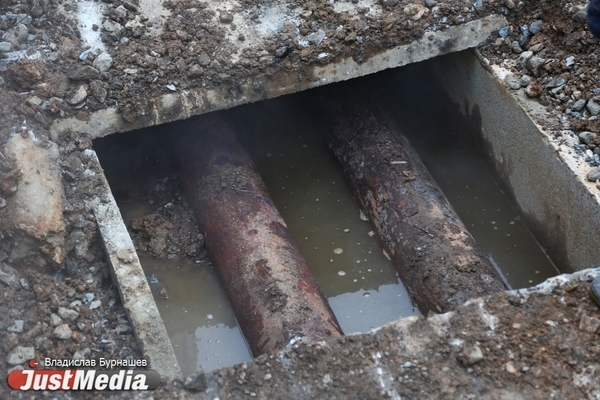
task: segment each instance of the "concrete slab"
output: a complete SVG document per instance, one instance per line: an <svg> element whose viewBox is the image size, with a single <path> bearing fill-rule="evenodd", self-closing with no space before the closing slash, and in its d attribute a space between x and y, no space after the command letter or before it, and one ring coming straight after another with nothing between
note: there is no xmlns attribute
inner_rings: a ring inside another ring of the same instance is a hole
<svg viewBox="0 0 600 400"><path fill-rule="evenodd" d="M87 1L79 2L77 10L61 11L80 26L82 41L76 44L93 52L106 51L114 61L112 67L98 78L109 92L106 98L90 96L73 107L63 106L62 113L50 121L50 131L54 140L69 129L87 133L93 138L186 118L195 115L274 97L360 76L477 46L508 24L492 4L461 2L459 6L452 0L435 1L428 7L417 3L401 4L397 1L381 2L374 1L309 3L292 1L271 1L264 4L247 4L241 1L210 2L166 1L142 1L137 7L127 1L101 5ZM74 58L77 52L64 56L73 42L68 40L56 49L56 56L65 60L55 73L66 74L68 69L91 62Z"/></svg>
<svg viewBox="0 0 600 400"><path fill-rule="evenodd" d="M161 376L170 380L183 378L165 327L153 297L151 291L130 237L105 177L101 176L103 196L87 205L93 210L104 245L114 281L143 354L150 361L150 368L157 371ZM91 155L99 167L99 162L95 153Z"/></svg>
<svg viewBox="0 0 600 400"><path fill-rule="evenodd" d="M35 239L41 252L54 267L60 266L66 258L65 241L66 231L63 217L64 201L64 194L59 158L58 146L54 143L40 140L32 131L25 130L22 134L14 134L6 146L6 157L15 160L16 166L22 174L16 193L9 198L8 205L12 223L18 230Z"/></svg>

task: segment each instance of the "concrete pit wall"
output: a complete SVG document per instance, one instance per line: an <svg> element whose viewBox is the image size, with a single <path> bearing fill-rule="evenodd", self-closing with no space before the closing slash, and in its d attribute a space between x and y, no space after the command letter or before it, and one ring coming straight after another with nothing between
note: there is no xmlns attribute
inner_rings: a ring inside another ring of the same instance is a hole
<svg viewBox="0 0 600 400"><path fill-rule="evenodd" d="M485 144L485 149L504 187L522 212L525 221L561 272L575 271L597 266L600 260L600 248L597 242L597 234L600 230L599 196L596 188L584 179L586 166L561 147L561 143L554 139L560 128L544 108L536 101L528 99L522 90L509 92L502 82L502 71L487 72L474 51L463 51L434 59L426 64L432 68L450 97L458 104L462 113L475 124Z"/></svg>

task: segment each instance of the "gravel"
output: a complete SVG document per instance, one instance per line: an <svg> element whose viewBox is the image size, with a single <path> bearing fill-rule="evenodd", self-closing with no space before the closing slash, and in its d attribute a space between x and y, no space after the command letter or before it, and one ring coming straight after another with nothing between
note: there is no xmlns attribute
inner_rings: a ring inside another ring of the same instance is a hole
<svg viewBox="0 0 600 400"><path fill-rule="evenodd" d="M72 334L72 332L68 324L63 324L56 327L53 332L53 336L59 339L63 340L70 339Z"/></svg>

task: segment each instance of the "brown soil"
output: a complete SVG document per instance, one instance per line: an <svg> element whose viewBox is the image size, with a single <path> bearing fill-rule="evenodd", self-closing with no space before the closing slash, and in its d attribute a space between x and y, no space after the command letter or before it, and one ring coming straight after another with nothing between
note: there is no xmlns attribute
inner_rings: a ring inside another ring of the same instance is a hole
<svg viewBox="0 0 600 400"><path fill-rule="evenodd" d="M262 50L243 54L239 63L230 64L228 56L235 44L225 39L225 33L235 29L222 14L219 25L197 23L215 16L204 3L173 0L167 4L177 17L170 17L162 36L141 35L144 29L124 29L120 35L103 34L105 44L122 48L111 71L83 76L80 68L93 65L93 55L82 62L79 58L83 51L75 23L60 12L75 6L61 1L0 1L0 15L32 14L29 34L36 36L30 41L16 45L14 49L23 50L45 45L50 49L45 60L21 61L15 64L0 63L0 263L0 340L1 354L8 354L17 346L34 346L37 358L71 359L75 356L98 358L139 358L141 354L112 281L94 219L84 202L98 195L100 169L84 154L93 146L89 139L75 132L58 138L66 200L67 258L60 270L7 261L12 252L21 247L23 239L10 224L4 201L10 199L21 177L2 153L10 134L32 129L41 140L48 140L51 120L70 115L86 121L90 111L118 104L124 117L134 119L145 113L148 99L169 91L168 84L183 90L198 85L214 87L259 73L268 74L276 70L299 71L306 65L320 62L316 56L326 50L332 59L350 55L359 60L422 35L426 26L452 24L494 13L503 13L511 24L506 38L493 37L478 49L489 61L533 78L527 91L563 119L561 129L598 132L598 119L587 119L588 110L573 113L572 102L578 99L600 101L600 47L585 27L584 2L573 3L563 0L492 1L465 13L463 1L440 1L439 18L427 12L420 19L400 18L393 10L403 9L408 2L380 1L390 13L377 18L333 13L329 1L289 1L290 5L301 5L313 12L298 28L302 36L322 29L328 38L318 45L307 48L300 46L295 32L285 30L264 42ZM512 362L517 372L507 372L507 356L496 348L501 339L487 340L483 326L479 340L486 349L486 361L471 368L476 375L497 383L509 381L523 394L531 390L532 398L542 398L554 388L565 398L582 398L594 396L573 387L574 373L585 370L587 362L598 357L597 335L571 330L550 329L547 325L528 326L530 308L544 317L578 324L583 314L599 316L582 287L563 297L540 297L536 308L503 307L501 303L488 304L506 327L502 343L516 352ZM191 236L174 236L170 224L184 224L189 217L181 203L175 202L172 211L165 207L131 226L136 244L160 256L177 253L202 258L201 238L190 225ZM522 33L519 28L540 19L542 30L523 42L521 50L530 50L543 61L539 65L519 64L519 49L511 49ZM53 315L63 307L79 311L76 320L69 323L72 333L66 340L54 336ZM395 371L412 379L399 393L408 396L445 396L432 391L412 370ZM136 5L119 0L106 3L112 13L121 4L128 10L125 17L112 16L113 20L124 23L136 17ZM88 85L89 96L82 108L61 99L71 99L81 85ZM244 0L238 12L260 14L260 2ZM600 152L597 141L576 146L592 165L594 161L585 151ZM360 350L352 347L353 355L342 352L327 362L352 362ZM186 393L166 385L155 398L172 398ZM308 348L297 352L317 364L322 363L318 350ZM0 34L12 29L19 20L0 18ZM20 398L22 394L10 391L2 379L0 398ZM230 393L244 394L243 385L232 384ZM163 176L157 185L172 185L172 178ZM0 360L2 375L14 366ZM233 377L239 372L237 367L221 374ZM106 394L88 393L80 397L101 398ZM562 77L558 90L549 82ZM524 373L523 367L536 368L536 374ZM23 330L12 328L18 320L23 321ZM195 42L195 52L181 51ZM266 369L264 360L251 368ZM348 381L348 388L355 387L360 380ZM435 365L437 359L432 356L427 365ZM209 379L224 381L217 373ZM456 324L472 325L457 318ZM100 299L100 307L89 307ZM124 70L138 70L132 75ZM338 25L347 27L336 32Z"/></svg>

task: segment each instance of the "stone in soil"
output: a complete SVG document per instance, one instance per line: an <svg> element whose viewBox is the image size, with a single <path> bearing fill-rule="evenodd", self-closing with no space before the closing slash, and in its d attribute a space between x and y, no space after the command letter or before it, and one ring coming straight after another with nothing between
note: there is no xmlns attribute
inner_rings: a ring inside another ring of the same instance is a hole
<svg viewBox="0 0 600 400"><path fill-rule="evenodd" d="M11 365L16 365L21 364L34 358L35 358L35 351L33 347L24 347L18 346L12 351L8 354L7 363Z"/></svg>
<svg viewBox="0 0 600 400"><path fill-rule="evenodd" d="M56 327L53 332L53 336L59 339L65 340L71 338L72 332L68 325L69 324L63 324Z"/></svg>
<svg viewBox="0 0 600 400"><path fill-rule="evenodd" d="M591 182L595 182L600 181L600 167L596 167L594 168L593 168L587 173L586 178L587 180Z"/></svg>

